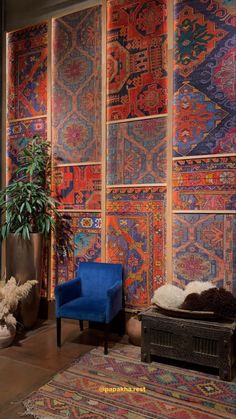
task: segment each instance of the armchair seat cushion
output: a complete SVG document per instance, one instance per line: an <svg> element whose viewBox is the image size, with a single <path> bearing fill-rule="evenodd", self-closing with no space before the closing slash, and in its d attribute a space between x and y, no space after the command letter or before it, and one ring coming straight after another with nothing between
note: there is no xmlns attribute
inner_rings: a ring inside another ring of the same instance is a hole
<svg viewBox="0 0 236 419"><path fill-rule="evenodd" d="M81 297L72 300L68 302L61 306L58 313L57 312L58 317L61 317L82 320L87 320L99 322L105 322L106 316L106 303L107 303L105 298L97 298Z"/></svg>

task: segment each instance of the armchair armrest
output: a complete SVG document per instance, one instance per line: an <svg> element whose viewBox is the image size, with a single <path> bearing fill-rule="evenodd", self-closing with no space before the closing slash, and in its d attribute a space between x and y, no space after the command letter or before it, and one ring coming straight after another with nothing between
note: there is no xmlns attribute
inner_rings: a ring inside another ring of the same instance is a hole
<svg viewBox="0 0 236 419"><path fill-rule="evenodd" d="M115 283L112 287L107 290L107 292L108 298L115 295L121 288L122 285L121 282L115 282Z"/></svg>
<svg viewBox="0 0 236 419"><path fill-rule="evenodd" d="M117 313L121 310L122 306L122 283L120 282L116 282L112 287L107 290L107 296L108 302L107 300L106 315L106 323L109 323Z"/></svg>
<svg viewBox="0 0 236 419"><path fill-rule="evenodd" d="M56 308L56 312L58 313L59 308L64 304L74 299L79 297L81 293L81 282L79 278L75 278L77 279L74 279L58 285L55 288Z"/></svg>

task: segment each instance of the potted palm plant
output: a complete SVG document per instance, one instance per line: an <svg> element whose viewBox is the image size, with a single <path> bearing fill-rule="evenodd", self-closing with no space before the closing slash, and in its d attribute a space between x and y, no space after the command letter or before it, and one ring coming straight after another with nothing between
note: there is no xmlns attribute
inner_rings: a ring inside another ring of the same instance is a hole
<svg viewBox="0 0 236 419"><path fill-rule="evenodd" d="M29 280L37 280L38 284L24 301L21 308L21 319L25 327L30 328L36 321L39 307L40 293L42 281L42 257L43 247L46 241L55 225L55 216L59 216L56 206L57 202L51 195L50 182L50 171L51 167L50 150L50 144L39 137L35 137L28 141L26 146L19 154L19 166L8 185L0 191L0 200L1 220L0 231L2 239L6 239L6 280L12 277L16 278L17 283L22 284Z"/></svg>

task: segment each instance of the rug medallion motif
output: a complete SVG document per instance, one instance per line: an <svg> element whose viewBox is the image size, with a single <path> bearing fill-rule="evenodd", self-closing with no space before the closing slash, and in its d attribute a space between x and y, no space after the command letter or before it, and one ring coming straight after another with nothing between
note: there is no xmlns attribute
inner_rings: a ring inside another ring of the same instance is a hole
<svg viewBox="0 0 236 419"><path fill-rule="evenodd" d="M48 28L46 23L33 26L8 34L8 120L45 115L47 111L47 56L48 52L47 43L48 42L47 35Z"/></svg>
<svg viewBox="0 0 236 419"><path fill-rule="evenodd" d="M53 152L55 160L59 163L96 162L100 162L101 148L101 6L89 8L54 20L53 32L54 36L53 61L53 82L52 105L53 143Z"/></svg>
<svg viewBox="0 0 236 419"><path fill-rule="evenodd" d="M207 19L204 15L197 12L194 7L190 7L191 3L195 6L196 1L186 1L184 7L179 11L178 16L175 22L175 58L176 70L184 77L188 77L200 63L204 61L208 55L215 47L218 41L222 39L227 33L222 29L218 29L213 21Z"/></svg>
<svg viewBox="0 0 236 419"><path fill-rule="evenodd" d="M212 141L210 141L210 133L215 131L217 127L228 114L228 113L215 103L209 99L206 95L187 83L186 83L175 93L174 102L174 133L173 150L175 156L183 156L201 154L210 154L211 152ZM214 142L216 143L217 138Z"/></svg>
<svg viewBox="0 0 236 419"><path fill-rule="evenodd" d="M236 119L235 114L236 110L234 97L235 87L235 80L232 76L235 72L235 53L236 49L235 26L235 6L232 1L198 0L175 1L175 44L174 83L175 97L174 120L175 129L173 145L174 149L174 156L201 155L235 153L236 149L235 132Z"/></svg>
<svg viewBox="0 0 236 419"><path fill-rule="evenodd" d="M122 189L116 188L108 190L107 199L107 261L114 263L122 263L124 270L124 281L125 303L127 308L137 309L146 307L150 304L154 290L165 282L165 225L164 221L165 205L165 188L154 188L136 188Z"/></svg>
<svg viewBox="0 0 236 419"><path fill-rule="evenodd" d="M125 2L117 0L107 0L108 29L107 38L107 72L108 78L107 119L112 120L124 119L148 115L153 115L167 112L167 11L166 0L139 0L135 2L127 0Z"/></svg>
<svg viewBox="0 0 236 419"><path fill-rule="evenodd" d="M116 184L159 183L164 183L166 180L166 141L167 123L166 118L159 118L157 119L143 120L118 124L108 124L108 136L107 140L108 146L108 160L107 164L108 182L109 185Z"/></svg>
<svg viewBox="0 0 236 419"><path fill-rule="evenodd" d="M86 165L84 166L70 166L56 167L54 172L55 194L60 203L59 209L90 210L97 209L101 209L101 165Z"/></svg>
<svg viewBox="0 0 236 419"><path fill-rule="evenodd" d="M236 218L235 214L175 214L173 222L173 265L174 275L173 284L183 288L186 284L194 280L207 281L211 281L216 287L223 287L227 290L236 294L236 271L235 267L236 245Z"/></svg>

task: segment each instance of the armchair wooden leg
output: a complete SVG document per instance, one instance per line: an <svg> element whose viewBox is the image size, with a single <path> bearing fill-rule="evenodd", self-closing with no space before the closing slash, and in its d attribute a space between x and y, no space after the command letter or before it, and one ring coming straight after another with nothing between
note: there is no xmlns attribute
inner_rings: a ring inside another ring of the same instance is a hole
<svg viewBox="0 0 236 419"><path fill-rule="evenodd" d="M79 320L80 328L81 332L82 331L84 330L83 324L83 320Z"/></svg>
<svg viewBox="0 0 236 419"><path fill-rule="evenodd" d="M104 334L104 355L107 355L108 353L108 345L109 329L110 329L109 324L106 323L105 325Z"/></svg>
<svg viewBox="0 0 236 419"><path fill-rule="evenodd" d="M58 318L56 319L57 323L57 346L60 347L61 347L61 318Z"/></svg>
<svg viewBox="0 0 236 419"><path fill-rule="evenodd" d="M121 338L125 333L125 312L122 308L122 311L121 309L117 316L118 324L118 333Z"/></svg>

